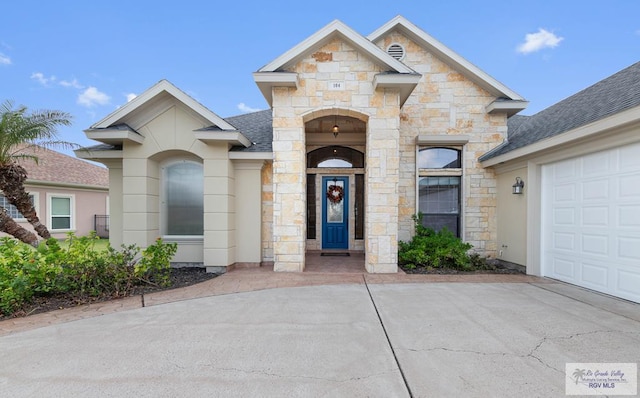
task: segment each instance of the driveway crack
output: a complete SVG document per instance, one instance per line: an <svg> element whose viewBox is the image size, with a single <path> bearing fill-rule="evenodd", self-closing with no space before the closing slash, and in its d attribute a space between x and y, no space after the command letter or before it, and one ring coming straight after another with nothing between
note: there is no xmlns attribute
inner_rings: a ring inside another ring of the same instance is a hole
<svg viewBox="0 0 640 398"><path fill-rule="evenodd" d="M379 311L371 292L367 283L366 277L363 274L363 280L373 306L386 339L402 378L409 397L413 398L413 394L410 387L407 379L398 358L387 331L382 319Z"/></svg>

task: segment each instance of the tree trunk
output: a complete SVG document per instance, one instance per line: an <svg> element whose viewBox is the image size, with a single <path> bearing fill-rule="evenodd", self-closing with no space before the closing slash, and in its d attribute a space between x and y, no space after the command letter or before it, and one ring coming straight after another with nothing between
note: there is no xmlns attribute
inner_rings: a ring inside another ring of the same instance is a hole
<svg viewBox="0 0 640 398"><path fill-rule="evenodd" d="M51 237L50 233L45 225L41 223L36 213L34 205L31 201L28 194L24 188L24 184L27 178L27 172L23 167L14 163L9 164L0 165L0 189L11 204L13 204L29 223L32 225L34 229L43 239L47 239Z"/></svg>
<svg viewBox="0 0 640 398"><path fill-rule="evenodd" d="M19 240L23 242L31 245L37 248L38 244L38 240L37 236L23 227L19 225L9 216L4 208L0 207L0 231L4 232L13 236Z"/></svg>

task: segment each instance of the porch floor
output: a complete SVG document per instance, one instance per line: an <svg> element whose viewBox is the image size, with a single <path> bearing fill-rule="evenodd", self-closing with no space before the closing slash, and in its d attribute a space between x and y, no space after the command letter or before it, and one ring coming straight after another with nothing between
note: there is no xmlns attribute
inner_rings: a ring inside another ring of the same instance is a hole
<svg viewBox="0 0 640 398"><path fill-rule="evenodd" d="M332 251L307 251L305 259L305 268L304 272L331 273L351 273L362 274L366 273L365 264L365 257L364 252ZM341 255L348 252L349 256ZM405 273L400 270L399 272ZM324 252L326 255L322 255Z"/></svg>

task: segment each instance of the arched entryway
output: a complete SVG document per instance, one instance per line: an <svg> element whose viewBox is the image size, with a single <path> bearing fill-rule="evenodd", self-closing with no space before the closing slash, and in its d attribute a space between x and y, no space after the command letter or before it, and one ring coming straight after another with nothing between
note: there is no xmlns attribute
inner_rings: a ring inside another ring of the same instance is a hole
<svg viewBox="0 0 640 398"><path fill-rule="evenodd" d="M365 220L365 208L364 204L365 182L366 121L351 116L340 115L337 109L335 113L317 117L305 122L306 150L306 171L307 227L306 246L307 252L322 252L326 254L364 252Z"/></svg>

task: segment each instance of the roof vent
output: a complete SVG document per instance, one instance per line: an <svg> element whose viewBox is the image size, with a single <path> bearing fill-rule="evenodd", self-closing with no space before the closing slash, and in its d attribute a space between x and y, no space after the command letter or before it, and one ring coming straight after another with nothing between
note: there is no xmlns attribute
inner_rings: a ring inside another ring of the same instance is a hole
<svg viewBox="0 0 640 398"><path fill-rule="evenodd" d="M397 43L395 43L390 45L387 49L387 53L394 58L399 61L403 59L405 55L405 51L403 46Z"/></svg>

